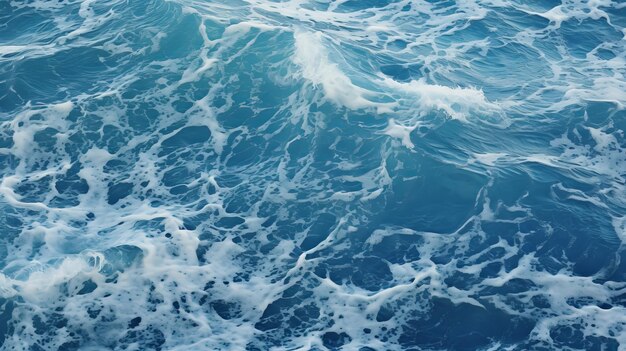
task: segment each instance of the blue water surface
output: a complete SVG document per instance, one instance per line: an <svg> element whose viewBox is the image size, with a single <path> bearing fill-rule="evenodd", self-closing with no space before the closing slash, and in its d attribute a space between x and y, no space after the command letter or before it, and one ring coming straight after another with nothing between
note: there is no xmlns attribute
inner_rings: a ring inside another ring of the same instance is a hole
<svg viewBox="0 0 626 351"><path fill-rule="evenodd" d="M0 350L380 350L626 350L626 3L619 0L463 1L395 0L9 0L0 2Z"/></svg>

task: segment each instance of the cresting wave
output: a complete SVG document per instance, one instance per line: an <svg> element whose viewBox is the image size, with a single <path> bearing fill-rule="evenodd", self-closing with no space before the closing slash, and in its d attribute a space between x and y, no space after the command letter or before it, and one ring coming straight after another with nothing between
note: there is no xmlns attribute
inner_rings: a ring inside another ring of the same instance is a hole
<svg viewBox="0 0 626 351"><path fill-rule="evenodd" d="M10 350L626 350L626 2L604 0L584 1L548 0L527 5L521 1L305 0L149 0L1 1L0 7L0 349Z"/></svg>

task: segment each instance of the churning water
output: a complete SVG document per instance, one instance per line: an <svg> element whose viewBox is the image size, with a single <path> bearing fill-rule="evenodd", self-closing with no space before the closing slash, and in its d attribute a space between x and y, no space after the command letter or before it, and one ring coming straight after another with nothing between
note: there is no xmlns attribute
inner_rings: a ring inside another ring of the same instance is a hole
<svg viewBox="0 0 626 351"><path fill-rule="evenodd" d="M388 0L5 0L0 1L0 340L1 350L596 350L626 350L626 3L620 0L462 1Z"/></svg>

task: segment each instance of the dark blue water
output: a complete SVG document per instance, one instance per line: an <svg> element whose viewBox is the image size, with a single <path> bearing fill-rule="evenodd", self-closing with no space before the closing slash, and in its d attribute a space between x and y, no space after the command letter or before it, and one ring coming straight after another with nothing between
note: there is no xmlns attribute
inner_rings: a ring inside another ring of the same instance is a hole
<svg viewBox="0 0 626 351"><path fill-rule="evenodd" d="M626 350L626 3L619 1L560 1L262 0L17 0L0 2L0 350Z"/></svg>

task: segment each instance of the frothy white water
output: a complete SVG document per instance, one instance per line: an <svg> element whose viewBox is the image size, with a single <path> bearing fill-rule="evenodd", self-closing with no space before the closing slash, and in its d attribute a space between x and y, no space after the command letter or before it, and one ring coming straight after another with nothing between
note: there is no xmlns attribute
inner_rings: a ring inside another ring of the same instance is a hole
<svg viewBox="0 0 626 351"><path fill-rule="evenodd" d="M567 1L555 6L500 1L447 3L399 1L370 5L352 1L239 1L224 3L182 0L139 4L116 1L11 2L10 7L42 14L50 31L25 31L0 47L0 64L11 63L21 78L34 71L26 90L16 83L3 94L0 133L0 193L6 239L0 285L0 297L14 301L3 348L25 349L35 344L44 349L231 349L355 349L366 347L386 350L460 348L458 336L485 336L478 349L625 348L623 241L625 237L624 51L623 4L609 1ZM46 60L48 76L40 76L31 60ZM488 328L467 316L494 322ZM591 36L572 41L572 31Z"/></svg>

